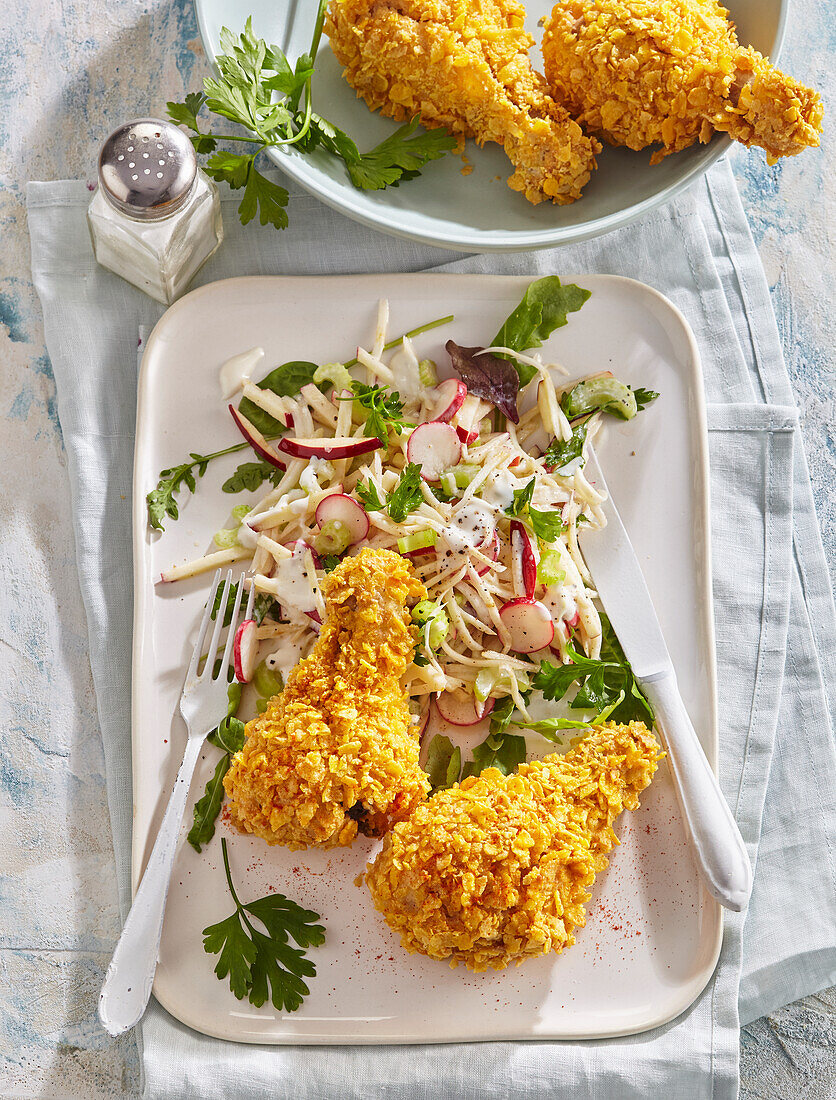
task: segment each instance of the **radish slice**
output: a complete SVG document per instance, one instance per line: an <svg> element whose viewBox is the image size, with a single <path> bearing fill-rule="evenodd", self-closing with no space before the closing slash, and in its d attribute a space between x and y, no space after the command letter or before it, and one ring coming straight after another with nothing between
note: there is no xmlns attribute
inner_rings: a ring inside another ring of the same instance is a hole
<svg viewBox="0 0 836 1100"><path fill-rule="evenodd" d="M231 404L227 407L241 433L257 454L270 464L282 470L286 470L286 465L257 428Z"/></svg>
<svg viewBox="0 0 836 1100"><path fill-rule="evenodd" d="M458 690L442 692L436 695L436 705L441 717L453 725L460 726L467 726L475 724L491 712L494 706L494 700L489 698L481 705L470 692Z"/></svg>
<svg viewBox="0 0 836 1100"><path fill-rule="evenodd" d="M518 520L512 520L510 525L512 553L512 567L515 591L521 596L533 597L537 582L537 554L532 540L524 525Z"/></svg>
<svg viewBox="0 0 836 1100"><path fill-rule="evenodd" d="M437 399L430 411L429 421L448 423L461 407L468 393L466 385L460 380L455 378L450 378L439 384L436 388Z"/></svg>
<svg viewBox="0 0 836 1100"><path fill-rule="evenodd" d="M421 465L421 477L428 482L437 482L444 471L457 464L461 460L462 446L455 430L450 424L435 421L421 424L413 431L407 443L407 461Z"/></svg>
<svg viewBox="0 0 836 1100"><path fill-rule="evenodd" d="M294 457L307 458L315 457L335 460L357 456L382 447L380 440L375 437L354 438L350 437L316 438L305 439L288 437L283 437L278 444L278 449Z"/></svg>
<svg viewBox="0 0 836 1100"><path fill-rule="evenodd" d="M249 683L253 677L257 663L258 645L259 647L257 624L254 619L246 619L239 624L234 637L233 646L234 669L237 680L242 683Z"/></svg>
<svg viewBox="0 0 836 1100"><path fill-rule="evenodd" d="M417 731L419 746L423 741L429 722L432 708L431 705L427 705L420 717L417 727Z"/></svg>
<svg viewBox="0 0 836 1100"><path fill-rule="evenodd" d="M550 611L544 604L530 597L521 597L510 601L503 605L499 613L503 623L510 635L510 646L513 651L519 653L528 653L535 652L549 646L554 636L554 625Z"/></svg>
<svg viewBox="0 0 836 1100"><path fill-rule="evenodd" d="M282 544L294 555L302 555L307 551L311 552L315 568L322 568L322 559L316 549L304 540L300 539Z"/></svg>
<svg viewBox="0 0 836 1100"><path fill-rule="evenodd" d="M352 544L362 540L367 536L369 529L369 522L366 512L353 498L344 494L332 494L322 499L316 507L315 516L317 523L321 529L327 522L338 521L346 527Z"/></svg>
<svg viewBox="0 0 836 1100"><path fill-rule="evenodd" d="M498 560L500 549L500 541L498 531L494 530L492 537L486 544L483 544L478 547L479 551L494 562ZM483 576L490 570L491 566L487 564L482 564L476 569L478 576Z"/></svg>
<svg viewBox="0 0 836 1100"><path fill-rule="evenodd" d="M455 419L455 425L458 436L463 443L468 444L475 442L479 434L479 424L482 418L493 408L489 403L474 395L469 394L456 414Z"/></svg>

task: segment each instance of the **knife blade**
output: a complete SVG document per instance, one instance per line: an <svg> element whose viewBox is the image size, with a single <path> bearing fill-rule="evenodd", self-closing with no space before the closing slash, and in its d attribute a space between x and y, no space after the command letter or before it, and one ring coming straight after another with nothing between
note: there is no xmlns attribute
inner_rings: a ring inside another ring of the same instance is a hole
<svg viewBox="0 0 836 1100"><path fill-rule="evenodd" d="M606 484L591 446L587 453L585 473L607 497L602 506L608 524L603 528L579 531L579 544L598 595L626 656L655 713L655 726L663 738L685 828L692 841L696 861L709 892L724 906L736 912L746 907L752 886L752 871L744 841L704 752L681 697L674 670L639 562Z"/></svg>
<svg viewBox="0 0 836 1100"><path fill-rule="evenodd" d="M638 559L605 481L595 454L590 446L584 473L607 498L601 506L608 522L603 529L581 527L578 531L578 542L602 603L635 675L640 679L653 679L672 669L672 663Z"/></svg>

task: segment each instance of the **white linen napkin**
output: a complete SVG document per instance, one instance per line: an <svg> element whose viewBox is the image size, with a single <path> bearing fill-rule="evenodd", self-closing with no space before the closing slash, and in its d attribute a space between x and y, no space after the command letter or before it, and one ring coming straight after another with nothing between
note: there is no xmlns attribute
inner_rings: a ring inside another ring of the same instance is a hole
<svg viewBox="0 0 836 1100"><path fill-rule="evenodd" d="M671 297L693 326L703 358L710 433L713 542L721 732L721 781L755 863L755 886L748 914L727 917L723 951L715 976L695 1004L672 1024L642 1035L605 1041L466 1044L406 1047L256 1047L226 1043L191 1032L153 1002L141 1028L144 1096L222 1098L509 1097L562 1096L615 1100L659 1094L686 1100L737 1095L738 1025L836 981L836 872L833 849L836 820L836 754L833 741L833 699L836 682L836 615L790 389L765 281L729 168L723 162L683 197L631 226L598 240L535 254L467 257L376 234L291 187L290 228L283 233L237 223L235 196L224 195L225 244L198 278L198 283L235 275L430 270L569 275L607 271L645 281ZM137 331L156 322L163 309L94 263L84 217L90 195L83 182L31 183L27 192L34 278L42 303L71 478L79 574L88 617L91 660L99 707L123 914L129 905L130 824L131 481L135 408Z"/></svg>

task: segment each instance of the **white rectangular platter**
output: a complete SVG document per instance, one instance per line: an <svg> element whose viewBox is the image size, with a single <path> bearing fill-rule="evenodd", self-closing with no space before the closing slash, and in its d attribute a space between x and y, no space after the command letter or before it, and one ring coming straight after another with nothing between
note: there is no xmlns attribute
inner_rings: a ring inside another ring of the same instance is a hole
<svg viewBox="0 0 836 1100"><path fill-rule="evenodd" d="M169 1013L201 1032L233 1041L268 1043L401 1043L602 1037L641 1031L668 1022L688 1007L710 979L723 934L720 908L701 886L681 824L667 765L663 762L639 809L616 824L621 843L597 884L573 949L498 973L476 974L406 952L374 909L366 887L353 884L380 843L360 837L350 850L294 852L234 833L221 819L215 837L199 856L181 837L169 898L154 993ZM134 491L135 597L133 679L134 889L148 858L182 754L186 735L176 707L208 583L206 576L155 588L161 570L207 551L212 534L227 522L231 507L249 497L222 494L221 485L245 454L215 460L163 535L148 532L144 499L163 468L239 441L218 387L218 368L228 357L258 344L266 350L265 371L293 358L323 362L351 358L356 344L370 344L379 297L390 299L392 336L451 312L456 321L417 338L418 353L445 362L444 343L486 344L525 292L527 278L465 275L356 276L352 277L244 278L214 283L192 292L166 312L147 343L139 385ZM593 292L587 304L549 338L545 358L563 364L574 378L610 368L625 381L657 390L662 396L633 422L608 421L597 446L606 477L637 551L677 670L682 692L709 759L716 767L717 729L709 535L707 447L701 371L693 335L677 309L647 286L615 276L559 274ZM327 942L311 953L318 969L308 998L293 1015L239 1001L212 973L216 958L203 953L201 930L232 911L220 860L220 835L229 838L232 871L239 895L246 901L276 890L323 915ZM209 745L198 767L186 819L214 767L217 751Z"/></svg>

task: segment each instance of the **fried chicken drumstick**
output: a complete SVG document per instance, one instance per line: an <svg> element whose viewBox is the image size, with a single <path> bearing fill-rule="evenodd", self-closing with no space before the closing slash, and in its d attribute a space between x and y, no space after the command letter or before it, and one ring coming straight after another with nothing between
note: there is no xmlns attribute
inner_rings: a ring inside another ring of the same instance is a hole
<svg viewBox="0 0 836 1100"><path fill-rule="evenodd" d="M380 836L392 822L402 819L425 797L430 785L419 765L419 742L400 679L413 657L414 640L407 603L427 595L404 558L389 550L365 548L339 564L322 582L328 615L313 651L291 671L283 692L271 701L265 713L248 724L245 743L224 779L232 822L241 830L296 850L313 845L331 847L351 844L359 830L369 836Z"/></svg>
<svg viewBox="0 0 836 1100"><path fill-rule="evenodd" d="M517 773L507 776L492 768L432 797L386 835L382 850L365 875L374 903L408 950L464 964L478 972L562 950L574 943L573 929L586 923L584 907L596 874L608 865L607 855L617 841L611 825L623 809L636 809L639 794L651 782L660 754L657 742L642 723L597 727L565 755L553 754L542 761L521 765Z"/></svg>
<svg viewBox="0 0 836 1100"><path fill-rule="evenodd" d="M770 162L818 145L824 111L818 94L779 71L753 48L740 46L726 10L715 0L559 0L546 22L543 49L546 75L554 95L578 121L613 144L639 150L658 143L663 147L653 154L651 164L697 141L708 142L716 131L725 132L743 145L763 147Z"/></svg>
<svg viewBox="0 0 836 1100"><path fill-rule="evenodd" d="M501 144L515 168L508 185L536 204L548 198L561 205L576 200L590 177L600 145L588 136L551 97L543 77L533 70L527 53L534 41L523 28L524 8L517 0L331 0L325 27L334 53L343 66L346 79L370 107L401 121L418 115L426 127L446 127L451 132Z"/></svg>

